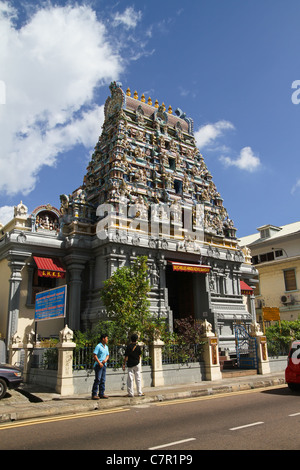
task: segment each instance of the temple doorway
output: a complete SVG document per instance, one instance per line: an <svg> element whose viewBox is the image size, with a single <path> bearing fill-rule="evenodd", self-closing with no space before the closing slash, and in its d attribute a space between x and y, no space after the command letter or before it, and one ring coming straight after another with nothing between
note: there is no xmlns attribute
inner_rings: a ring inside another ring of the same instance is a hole
<svg viewBox="0 0 300 470"><path fill-rule="evenodd" d="M173 313L173 319L179 319L191 316L195 317L194 296L194 282L193 278L194 274L186 272L173 272L171 266L167 266L166 273L166 283L168 290L168 299L169 305Z"/></svg>
<svg viewBox="0 0 300 470"><path fill-rule="evenodd" d="M168 303L173 315L173 320L185 318L191 316L196 320L201 320L208 319L210 310L209 305L209 301L206 283L206 276L205 272L196 272L190 269L190 272L182 270L178 271L172 269L172 265L168 264L166 268L166 286L168 290ZM189 267L195 265L186 265Z"/></svg>

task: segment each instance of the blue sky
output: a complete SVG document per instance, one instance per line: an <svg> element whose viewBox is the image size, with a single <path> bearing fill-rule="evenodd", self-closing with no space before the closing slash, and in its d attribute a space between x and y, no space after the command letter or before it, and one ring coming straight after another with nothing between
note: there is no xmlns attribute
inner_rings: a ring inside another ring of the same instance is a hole
<svg viewBox="0 0 300 470"><path fill-rule="evenodd" d="M108 85L113 80L121 81L125 90L129 88L175 109L179 107L193 120L196 140L230 217L234 221L239 238L256 232L256 228L264 224L283 225L299 220L300 180L299 154L300 148L300 80L299 52L300 46L300 0L141 0L137 1L91 0L77 2L0 0L0 222L5 223L12 215L14 206L22 200L30 212L39 205L49 203L59 208L59 195L70 193L82 184L84 174L103 124L103 106L109 93Z"/></svg>

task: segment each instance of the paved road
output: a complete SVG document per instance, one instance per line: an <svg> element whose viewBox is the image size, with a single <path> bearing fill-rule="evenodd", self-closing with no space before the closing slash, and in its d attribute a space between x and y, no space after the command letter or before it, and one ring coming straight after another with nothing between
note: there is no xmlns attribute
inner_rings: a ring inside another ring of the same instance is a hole
<svg viewBox="0 0 300 470"><path fill-rule="evenodd" d="M179 451L187 456L191 450L210 449L246 449L250 450L293 449L300 449L300 395L292 394L285 385L268 389L259 389L214 396L198 397L159 403L139 405L128 408L124 407L113 410L95 411L73 416L46 418L27 422L19 422L0 425L0 450L29 449L33 450L54 449L101 449L113 451L122 450L149 450L155 454L164 451ZM138 451L132 454L138 457Z"/></svg>

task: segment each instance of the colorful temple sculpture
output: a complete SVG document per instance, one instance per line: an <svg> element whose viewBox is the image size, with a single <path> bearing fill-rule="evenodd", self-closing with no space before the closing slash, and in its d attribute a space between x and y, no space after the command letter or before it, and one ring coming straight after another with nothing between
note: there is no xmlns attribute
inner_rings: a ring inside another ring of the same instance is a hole
<svg viewBox="0 0 300 470"><path fill-rule="evenodd" d="M193 133L193 121L178 108L173 114L172 108L138 95L122 89L121 84L114 82L110 86L111 95L106 99L104 125L81 186L70 195L60 195L60 210L42 205L29 216L23 213L20 225L2 227L3 236L0 242L1 260L9 259L11 270L15 260L19 262L18 282L26 284L27 297L33 294L33 281L37 258L43 257L60 264L66 273L65 277L55 282L68 284L68 325L73 330L90 328L105 317L105 308L101 305L99 291L104 282L118 268L133 261L137 256L147 255L151 287L150 300L152 314L165 319L172 330L175 318L192 316L197 320L210 322L218 335L220 347L229 351L235 350L234 322L251 323L255 316L252 286L256 272L251 265L249 257L241 250L236 237L236 229L225 208L205 162L197 147ZM10 304L5 331L16 333L16 317L26 316L23 329L31 328L28 314L20 304L15 311Z"/></svg>

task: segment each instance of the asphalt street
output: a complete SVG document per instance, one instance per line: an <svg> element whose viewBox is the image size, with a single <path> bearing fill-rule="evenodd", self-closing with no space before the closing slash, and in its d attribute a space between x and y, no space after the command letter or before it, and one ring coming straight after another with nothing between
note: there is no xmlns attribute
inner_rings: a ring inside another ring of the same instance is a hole
<svg viewBox="0 0 300 470"><path fill-rule="evenodd" d="M111 393L109 399L95 402L87 396L74 396L66 397L40 390L34 394L14 391L7 395L0 403L0 450L20 449L33 450L59 449L116 451L123 452L131 450L149 452L186 451L243 449L252 450L299 449L300 395L291 392L284 382L284 372L264 376L252 375L245 377L224 378L217 382L205 382L183 385L145 389L145 397L129 398L119 392Z"/></svg>
<svg viewBox="0 0 300 470"><path fill-rule="evenodd" d="M273 387L253 389L207 396L176 399L163 402L143 403L110 409L64 416L51 417L27 421L4 423L0 424L0 450L69 450L146 451L150 452L165 451L179 451L185 455L190 451L211 450L298 450L300 446L300 408L299 395L291 393L285 384Z"/></svg>

